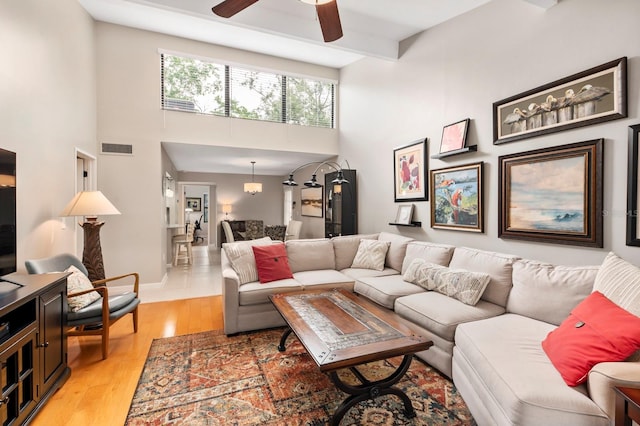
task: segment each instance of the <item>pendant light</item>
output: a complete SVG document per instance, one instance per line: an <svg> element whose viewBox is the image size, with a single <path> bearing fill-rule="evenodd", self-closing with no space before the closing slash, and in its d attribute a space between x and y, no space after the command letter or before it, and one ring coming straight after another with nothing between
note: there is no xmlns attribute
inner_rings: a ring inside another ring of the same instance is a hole
<svg viewBox="0 0 640 426"><path fill-rule="evenodd" d="M251 161L252 165L252 178L251 182L247 183L244 183L244 192L251 193L249 194L254 195L257 193L262 192L262 183L259 183L254 181L254 177L255 161Z"/></svg>

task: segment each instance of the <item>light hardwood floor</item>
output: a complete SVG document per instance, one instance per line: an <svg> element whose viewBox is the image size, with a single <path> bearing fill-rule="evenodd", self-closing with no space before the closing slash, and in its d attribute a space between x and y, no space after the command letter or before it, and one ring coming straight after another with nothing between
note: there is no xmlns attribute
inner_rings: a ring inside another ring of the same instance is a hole
<svg viewBox="0 0 640 426"><path fill-rule="evenodd" d="M222 296L207 297L141 304L139 308L139 332L134 334L131 316L127 316L111 327L109 358L101 360L100 338L96 336L70 337L68 344L68 361L72 371L69 379L62 388L58 390L38 414L31 424L35 426L103 426L123 425L152 340L157 338L222 329Z"/></svg>

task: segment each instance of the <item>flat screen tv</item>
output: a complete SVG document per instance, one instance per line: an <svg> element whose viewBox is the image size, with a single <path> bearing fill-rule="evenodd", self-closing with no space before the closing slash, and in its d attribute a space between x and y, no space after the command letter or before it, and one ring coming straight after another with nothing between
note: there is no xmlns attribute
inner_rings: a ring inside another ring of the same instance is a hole
<svg viewBox="0 0 640 426"><path fill-rule="evenodd" d="M0 148L0 276L15 272L17 267L16 232L16 153L9 151Z"/></svg>

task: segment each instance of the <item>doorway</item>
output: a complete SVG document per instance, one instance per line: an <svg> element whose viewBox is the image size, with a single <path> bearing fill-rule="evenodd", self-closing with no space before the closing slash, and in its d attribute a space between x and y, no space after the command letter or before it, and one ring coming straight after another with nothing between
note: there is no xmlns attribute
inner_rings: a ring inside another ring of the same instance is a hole
<svg viewBox="0 0 640 426"><path fill-rule="evenodd" d="M195 227L193 246L203 245L215 248L217 239L217 231L216 226L210 226L216 223L216 208L211 209L210 206L216 206L216 185L209 182L179 182L181 198L180 205L184 207L180 211L182 224L193 223Z"/></svg>

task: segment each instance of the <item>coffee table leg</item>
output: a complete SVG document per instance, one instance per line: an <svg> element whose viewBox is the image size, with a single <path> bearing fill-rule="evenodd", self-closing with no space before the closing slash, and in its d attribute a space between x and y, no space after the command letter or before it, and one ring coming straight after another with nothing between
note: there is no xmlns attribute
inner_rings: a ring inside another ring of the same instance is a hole
<svg viewBox="0 0 640 426"><path fill-rule="evenodd" d="M369 399L374 399L380 396L389 394L395 395L401 399L404 405L404 413L407 418L414 418L416 414L409 397L401 390L392 386L402 378L410 366L412 359L412 355L405 355L402 362L398 368L390 375L387 378L372 382L368 381L359 371L354 368L350 369L362 383L359 385L350 385L343 382L335 371L329 373L330 377L338 389L351 395L346 399L343 402L334 414L330 424L337 426L350 408L362 401Z"/></svg>
<svg viewBox="0 0 640 426"><path fill-rule="evenodd" d="M288 337L291 334L292 330L290 327L287 327L283 333L281 337L280 342L278 348L279 351L282 352L286 350L285 344Z"/></svg>

